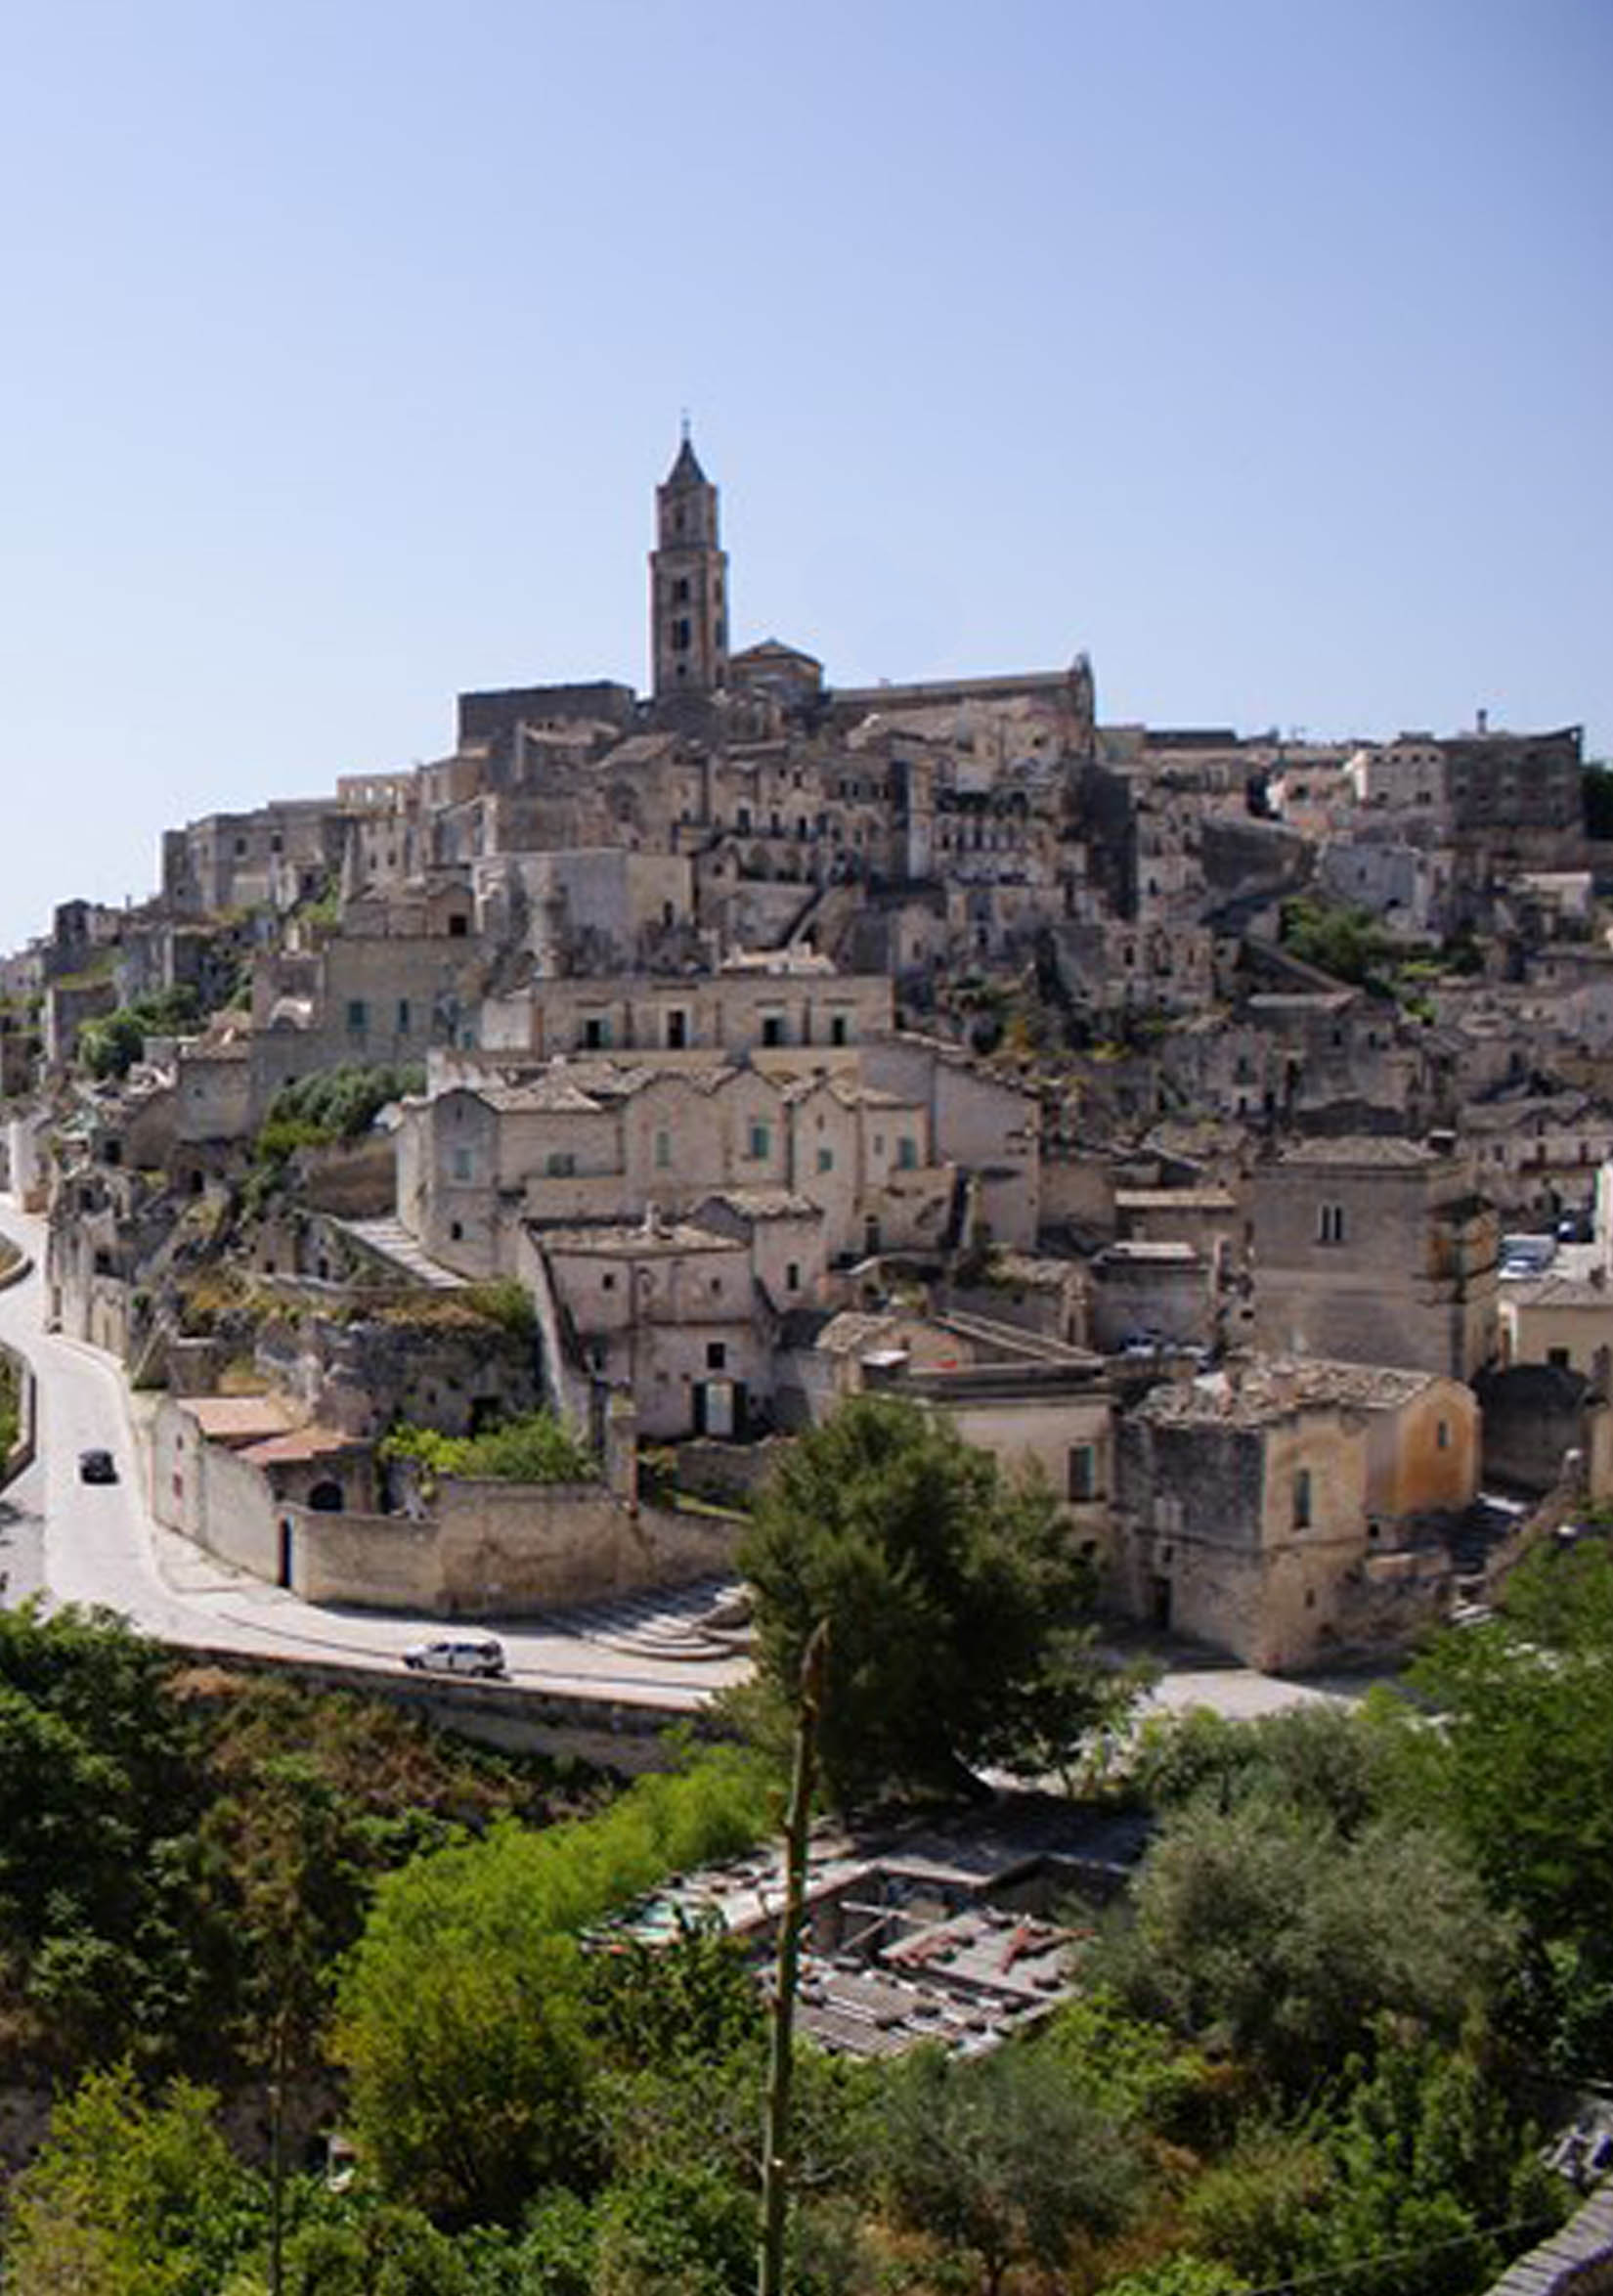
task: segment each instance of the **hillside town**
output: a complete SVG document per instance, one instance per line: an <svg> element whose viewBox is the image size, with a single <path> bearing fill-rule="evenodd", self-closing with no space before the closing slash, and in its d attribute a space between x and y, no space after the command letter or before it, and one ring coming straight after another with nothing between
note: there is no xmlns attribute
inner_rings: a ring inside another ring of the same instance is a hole
<svg viewBox="0 0 1613 2296"><path fill-rule="evenodd" d="M1578 726L1340 738L1104 721L1093 663L849 688L796 641L734 642L719 499L686 431L654 503L648 695L613 678L461 693L445 756L165 829L155 897L120 907L66 900L44 936L0 962L0 1183L47 1221L50 1322L114 1356L151 1411L151 1506L170 1530L304 1600L490 1619L706 1578L726 1566L741 1503L794 1437L860 1391L897 1393L1054 1489L1114 1617L1195 1640L1266 1671L1307 1671L1391 1651L1488 1593L1542 1531L1613 1491L1613 951ZM457 1479L400 1455L399 1429L457 1438L543 1410L569 1427L584 1464L542 1480Z"/></svg>

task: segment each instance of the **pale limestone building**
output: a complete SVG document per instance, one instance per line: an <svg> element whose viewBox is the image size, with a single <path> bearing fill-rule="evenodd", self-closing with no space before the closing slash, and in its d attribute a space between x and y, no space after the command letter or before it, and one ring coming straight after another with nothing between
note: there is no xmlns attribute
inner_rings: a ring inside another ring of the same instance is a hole
<svg viewBox="0 0 1613 2296"><path fill-rule="evenodd" d="M1499 1351L1498 1288L1500 1223L1493 1206L1477 1192L1470 1167L1447 1136L1433 1143L1373 1136L1301 1141L1255 1170L1250 1184L1256 1346L1265 1352L1409 1367L1467 1380Z"/></svg>
<svg viewBox="0 0 1613 2296"><path fill-rule="evenodd" d="M1453 1593L1455 1567L1443 1533L1477 1494L1480 1416L1472 1391L1455 1380L1423 1372L1315 1360L1246 1362L1191 1382L1157 1387L1126 1416L1119 1433L1113 1582L1130 1614L1220 1648L1264 1670L1302 1669L1351 1650L1400 1643L1439 1612Z"/></svg>

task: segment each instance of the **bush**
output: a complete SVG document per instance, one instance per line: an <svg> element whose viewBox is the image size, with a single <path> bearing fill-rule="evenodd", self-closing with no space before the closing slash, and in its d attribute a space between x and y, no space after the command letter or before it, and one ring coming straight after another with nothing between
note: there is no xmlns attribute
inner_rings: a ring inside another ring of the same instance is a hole
<svg viewBox="0 0 1613 2296"><path fill-rule="evenodd" d="M429 1479L456 1478L546 1484L585 1481L597 1477L597 1463L576 1432L552 1414L541 1411L484 1431L474 1436L450 1436L438 1431L403 1422L391 1430L377 1448L381 1462L418 1461Z"/></svg>
<svg viewBox="0 0 1613 2296"><path fill-rule="evenodd" d="M281 1164L298 1147L356 1140L368 1131L380 1110L395 1100L423 1089L425 1074L416 1065L402 1068L346 1066L314 1074L282 1086L276 1094L259 1134L255 1152L259 1165Z"/></svg>

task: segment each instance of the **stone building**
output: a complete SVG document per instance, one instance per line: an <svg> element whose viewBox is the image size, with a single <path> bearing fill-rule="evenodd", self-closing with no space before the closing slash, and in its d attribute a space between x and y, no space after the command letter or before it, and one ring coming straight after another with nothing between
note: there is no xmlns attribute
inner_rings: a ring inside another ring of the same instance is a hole
<svg viewBox="0 0 1613 2296"><path fill-rule="evenodd" d="M656 1441L691 1435L743 1436L770 1406L776 1315L757 1284L750 1239L652 1214L634 1226L544 1227L531 1222L523 1229L515 1270L531 1293L554 1302L559 1325L575 1352L575 1373L603 1388L624 1390L632 1399L639 1433Z"/></svg>
<svg viewBox="0 0 1613 2296"><path fill-rule="evenodd" d="M1251 1182L1255 1346L1265 1351L1413 1368L1466 1380L1498 1354L1499 1218L1491 1203L1476 1192L1471 1168L1447 1135L1428 1142L1376 1136L1300 1141L1255 1170Z"/></svg>
<svg viewBox="0 0 1613 2296"><path fill-rule="evenodd" d="M1453 1561L1442 1533L1477 1494L1480 1416L1472 1391L1450 1377L1316 1359L1242 1363L1190 1382L1156 1387L1124 1418L1119 1431L1112 1583L1129 1614L1221 1648L1262 1670L1300 1669L1361 1646L1399 1643L1437 1613L1454 1587Z"/></svg>
<svg viewBox="0 0 1613 2296"><path fill-rule="evenodd" d="M727 684L728 652L727 561L719 540L718 490L704 477L685 423L679 452L667 480L657 491L657 546L650 558L652 598L651 648L656 700L716 693Z"/></svg>

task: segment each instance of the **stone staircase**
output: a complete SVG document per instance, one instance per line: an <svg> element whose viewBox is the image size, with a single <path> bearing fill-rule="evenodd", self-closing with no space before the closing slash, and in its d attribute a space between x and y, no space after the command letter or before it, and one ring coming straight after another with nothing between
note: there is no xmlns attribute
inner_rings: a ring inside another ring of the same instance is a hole
<svg viewBox="0 0 1613 2296"><path fill-rule="evenodd" d="M622 1654L673 1662L745 1656L750 1649L749 1614L739 1580L706 1579L683 1589L651 1591L580 1606L552 1614L546 1623L599 1647Z"/></svg>
<svg viewBox="0 0 1613 2296"><path fill-rule="evenodd" d="M393 1216L346 1219L333 1222L363 1249L403 1273L414 1284L438 1290L464 1289L467 1279L429 1257L410 1232Z"/></svg>

